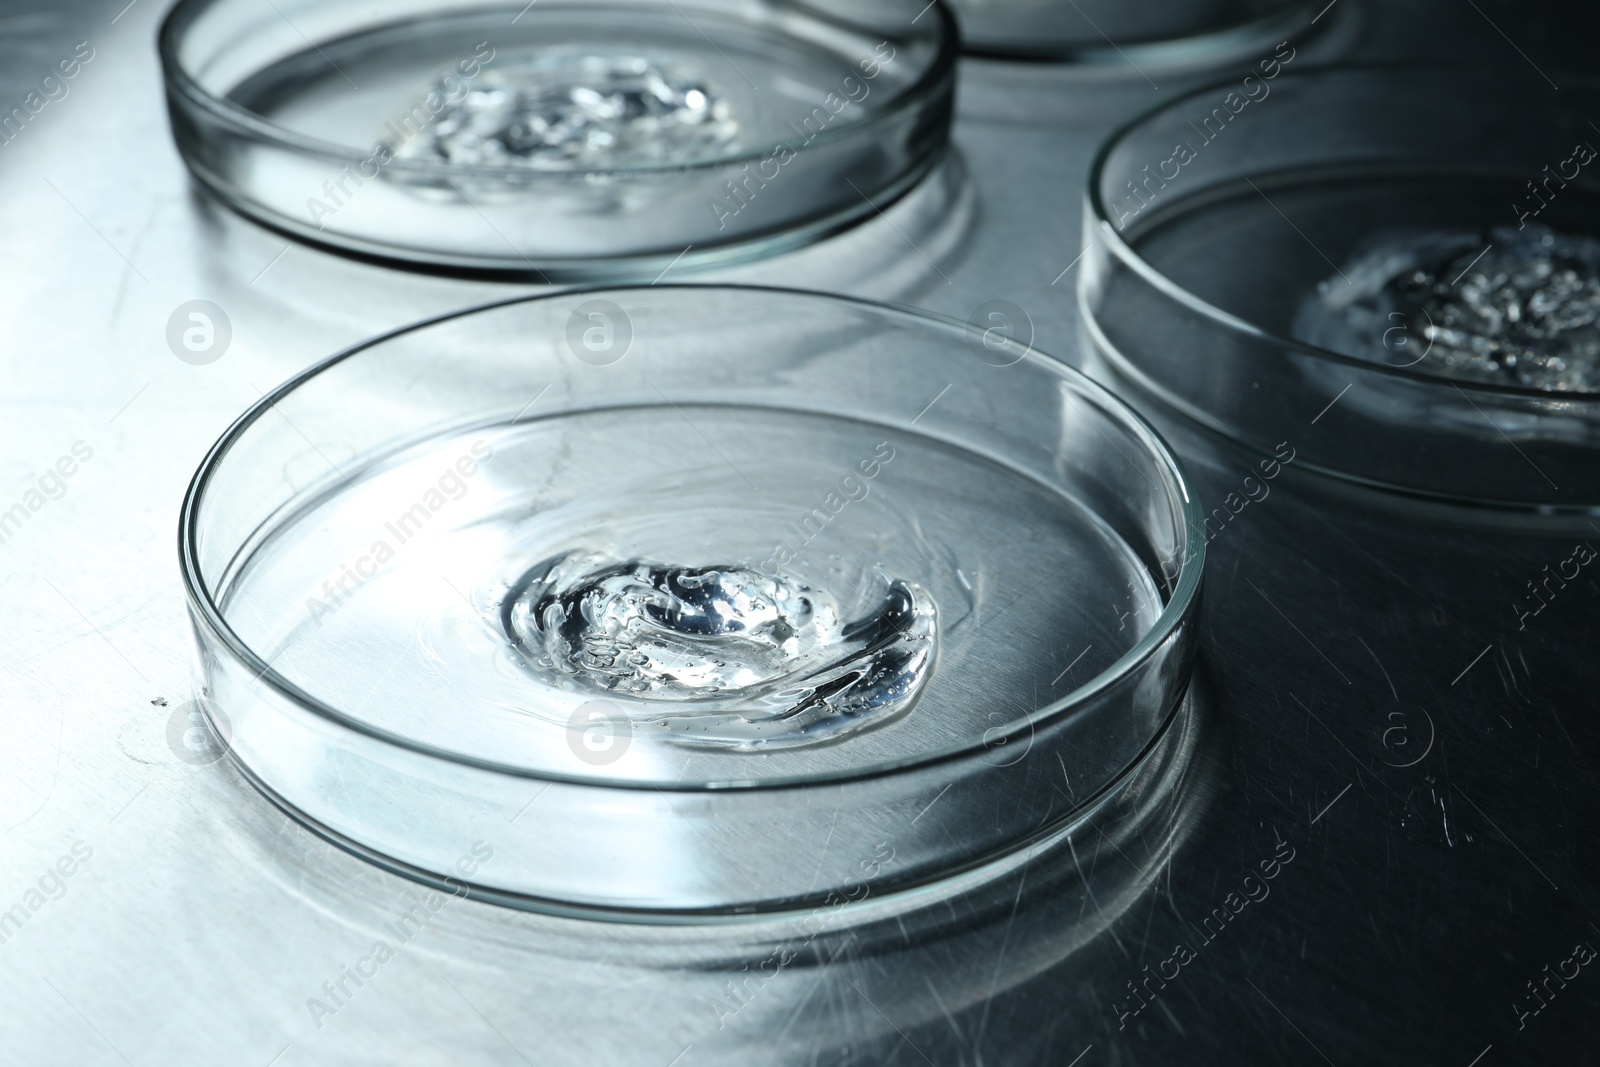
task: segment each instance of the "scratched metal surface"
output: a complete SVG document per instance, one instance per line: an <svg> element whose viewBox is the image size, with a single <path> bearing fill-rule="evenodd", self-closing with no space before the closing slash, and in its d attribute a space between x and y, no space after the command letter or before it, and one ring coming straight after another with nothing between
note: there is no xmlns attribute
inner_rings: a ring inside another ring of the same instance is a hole
<svg viewBox="0 0 1600 1067"><path fill-rule="evenodd" d="M1587 1062L1600 1039L1600 977L1575 948L1600 944L1595 879L1599 571L1587 567L1520 629L1515 604L1597 531L1416 513L1288 472L1211 543L1194 773L1167 816L1171 847L1074 845L1066 877L1044 856L994 903L947 901L947 927L886 943L843 938L827 959L727 997L725 980L762 957L707 936L552 920L459 901L324 1017L308 1007L422 892L309 835L252 791L224 761L182 760L169 728L192 687L174 544L177 502L204 449L259 392L317 357L385 328L522 288L390 270L309 249L232 217L192 191L168 137L153 43L157 0L70 1L0 13L0 111L9 112L82 40L94 55L0 150L1 511L20 501L66 456L40 507L0 544L0 914L23 908L0 942L0 1064L695 1063L1031 1064ZM977 63L966 68L957 162L882 217L818 247L722 276L850 291L966 315L997 296L1028 309L1041 347L1073 360L1078 348L1069 264L1080 249L1079 191L1092 147L1114 125L1185 83L1133 73L1092 83ZM1391 10L1339 0L1305 55L1454 55L1558 70L1584 61L1576 5L1427 3ZM196 297L221 304L234 328L225 357L202 368L175 359L164 338L172 309ZM1168 420L1163 423L1210 501L1239 486L1251 460Z"/></svg>

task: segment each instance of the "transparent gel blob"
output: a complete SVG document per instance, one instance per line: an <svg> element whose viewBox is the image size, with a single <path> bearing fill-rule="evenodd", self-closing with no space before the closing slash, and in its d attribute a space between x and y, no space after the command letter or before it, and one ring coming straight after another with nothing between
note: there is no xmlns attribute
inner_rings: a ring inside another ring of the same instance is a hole
<svg viewBox="0 0 1600 1067"><path fill-rule="evenodd" d="M1302 302L1292 330L1296 338L1345 354L1460 378L1553 391L1600 391L1600 242L1588 237L1562 235L1536 224L1516 229L1384 233L1361 247L1337 276L1325 280Z"/></svg>
<svg viewBox="0 0 1600 1067"><path fill-rule="evenodd" d="M605 56L557 50L527 57L515 65L488 70L467 85L452 77L433 88L446 104L419 134L391 147L397 158L470 166L517 166L541 170L613 168L694 162L721 155L735 145L740 128L724 95L702 74L683 64L637 56Z"/></svg>
<svg viewBox="0 0 1600 1067"><path fill-rule="evenodd" d="M738 747L780 746L815 742L886 721L911 708L934 662L937 616L929 594L905 582L886 578L866 591L866 614L848 622L833 595L786 575L770 575L732 565L690 568L610 559L599 553L574 553L538 564L502 604L501 621L531 674L541 682L574 692L632 697L630 719L668 734L676 742Z"/></svg>

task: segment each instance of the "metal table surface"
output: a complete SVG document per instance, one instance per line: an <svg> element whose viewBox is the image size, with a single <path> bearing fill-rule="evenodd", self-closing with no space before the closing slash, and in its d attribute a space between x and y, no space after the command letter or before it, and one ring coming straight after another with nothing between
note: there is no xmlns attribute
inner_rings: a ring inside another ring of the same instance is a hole
<svg viewBox="0 0 1600 1067"><path fill-rule="evenodd" d="M174 541L178 501L204 450L259 393L320 356L387 328L528 287L394 270L309 248L237 218L193 189L170 141L153 43L158 0L71 0L0 15L0 110L9 112L82 40L94 50L81 72L0 146L0 327L6 372L0 410L0 512L27 498L61 457L77 458L0 544L0 917L0 1024L0 1064L57 1064L818 1064L1426 1063L1452 1065L1594 1061L1600 987L1579 946L1600 946L1593 843L1599 826L1596 575L1590 570L1519 627L1526 586L1600 534L1593 526L1420 510L1290 471L1210 543L1197 704L1184 726L1187 768L1142 838L1098 830L989 890L940 902L948 921L913 933L832 937L825 952L755 981L762 937L576 922L457 900L366 983L324 992L425 890L340 851L293 822L248 786L227 760L197 759L180 743L193 681ZM812 248L715 276L898 299L964 318L985 299L1008 298L1028 310L1041 348L1075 362L1079 348L1073 287L1086 163L1109 129L1195 78L1125 72L1094 78L974 61L966 65L953 161L883 216ZM1584 60L1571 6L1441 1L1403 6L1339 0L1300 49L1303 57L1448 55L1557 71ZM172 310L195 297L216 301L232 321L232 344L219 362L196 367L175 359L164 338ZM1151 409L1209 501L1237 487L1251 460Z"/></svg>

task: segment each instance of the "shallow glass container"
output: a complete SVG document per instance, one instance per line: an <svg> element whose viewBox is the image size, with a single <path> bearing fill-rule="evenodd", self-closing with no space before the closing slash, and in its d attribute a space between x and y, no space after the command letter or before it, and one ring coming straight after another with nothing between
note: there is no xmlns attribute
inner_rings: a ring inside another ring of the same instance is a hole
<svg viewBox="0 0 1600 1067"><path fill-rule="evenodd" d="M208 710L241 766L270 797L327 836L397 871L523 907L671 921L744 914L909 891L1002 858L1080 818L1142 762L1187 692L1202 558L1197 512L1177 463L1152 429L1101 388L1045 355L967 325L839 297L780 290L663 286L568 292L489 306L409 327L337 355L283 385L241 417L206 458L183 505L181 550ZM477 840L495 840L495 862L467 874L455 866Z"/></svg>
<svg viewBox="0 0 1600 1067"><path fill-rule="evenodd" d="M1090 351L1113 373L1212 428L1268 454L1293 449L1297 464L1370 485L1476 505L1583 511L1600 503L1600 393L1576 375L1535 387L1517 378L1467 374L1445 359L1450 346L1487 343L1450 332L1460 309L1490 293L1512 317L1571 298L1558 285L1575 285L1578 298L1561 306L1591 321L1600 302L1596 264L1563 275L1558 262L1553 283L1512 301L1505 258L1550 233L1600 252L1600 166L1579 163L1600 137L1587 117L1600 109L1600 88L1593 81L1560 74L1560 92L1531 70L1337 66L1299 71L1265 70L1195 91L1132 122L1109 140L1092 167L1086 207L1087 254L1078 292ZM1373 279L1392 278L1428 293L1419 310L1399 311ZM1576 340L1598 337L1592 320Z"/></svg>
<svg viewBox="0 0 1600 1067"><path fill-rule="evenodd" d="M179 151L198 180L238 211L289 234L351 252L429 265L561 279L659 272L665 265L744 258L806 244L883 208L914 185L941 156L948 142L956 49L953 19L939 0L926 10L910 0L832 0L803 4L771 0L541 0L537 3L484 4L475 0L406 0L378 5L339 0L180 0L164 23L159 37L173 132Z"/></svg>

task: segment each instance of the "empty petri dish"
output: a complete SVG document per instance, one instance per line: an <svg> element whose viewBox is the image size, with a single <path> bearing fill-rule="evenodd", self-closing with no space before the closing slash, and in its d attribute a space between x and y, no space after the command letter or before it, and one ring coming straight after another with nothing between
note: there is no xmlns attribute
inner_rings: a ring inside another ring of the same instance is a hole
<svg viewBox="0 0 1600 1067"><path fill-rule="evenodd" d="M1202 555L1197 512L1176 462L1154 432L1100 386L1041 354L949 321L839 297L751 287L656 287L569 292L497 304L413 326L343 352L286 383L244 415L206 457L183 506L182 553L208 708L238 761L268 796L329 837L397 871L440 883L478 839L494 842L495 862L465 879L480 896L534 908L671 919L741 914L906 890L986 864L1069 824L1133 771L1176 713L1188 686Z"/></svg>
<svg viewBox="0 0 1600 1067"><path fill-rule="evenodd" d="M1533 72L1346 65L1233 80L1196 91L1131 123L1105 145L1092 171L1087 203L1088 267L1079 283L1083 317L1092 344L1109 368L1209 426L1267 452L1289 449L1297 464L1385 488L1476 504L1581 510L1600 503L1595 461L1600 432L1600 210L1596 130L1586 118L1600 103L1600 83L1563 76L1560 94Z"/></svg>
<svg viewBox="0 0 1600 1067"><path fill-rule="evenodd" d="M262 5L244 0L180 0L161 27L160 43L175 141L195 177L235 209L294 236L349 251L426 265L561 277L610 276L686 260L717 261L765 254L815 240L881 208L915 184L948 146L956 48L953 19L938 1L925 14L913 0L830 0L802 5L775 0L543 0L536 4L433 0L381 5L305 0Z"/></svg>
<svg viewBox="0 0 1600 1067"><path fill-rule="evenodd" d="M1300 33L1310 25L1317 12L1306 0L1016 0L950 0L959 20L964 48L969 53L999 57L1073 62L1089 66L1182 67L1220 55L1232 55Z"/></svg>

